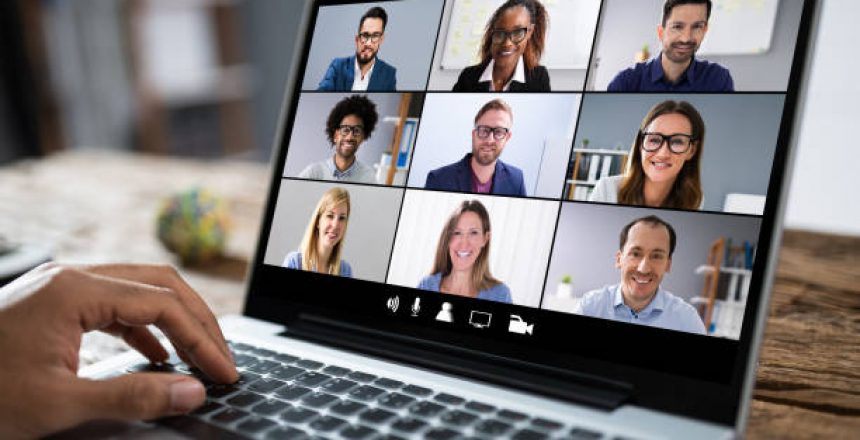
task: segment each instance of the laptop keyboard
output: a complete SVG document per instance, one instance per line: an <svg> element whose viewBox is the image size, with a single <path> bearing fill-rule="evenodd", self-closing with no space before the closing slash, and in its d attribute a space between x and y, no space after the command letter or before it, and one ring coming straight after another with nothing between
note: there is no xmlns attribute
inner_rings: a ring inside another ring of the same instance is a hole
<svg viewBox="0 0 860 440"><path fill-rule="evenodd" d="M397 380L294 356L238 342L229 342L241 378L235 385L214 384L200 372L182 363L163 365L140 364L128 371L173 371L193 375L202 380L207 389L207 401L190 415L162 419L162 423L195 437L219 438L298 439L378 439L423 438L441 440L475 438L509 438L518 440L547 439L586 440L607 438L600 431L539 417Z"/></svg>

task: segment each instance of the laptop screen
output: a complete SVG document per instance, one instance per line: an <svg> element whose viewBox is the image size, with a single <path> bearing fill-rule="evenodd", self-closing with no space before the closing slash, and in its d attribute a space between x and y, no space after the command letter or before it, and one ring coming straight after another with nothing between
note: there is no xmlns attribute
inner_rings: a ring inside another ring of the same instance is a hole
<svg viewBox="0 0 860 440"><path fill-rule="evenodd" d="M289 322L301 315L320 315L335 321L566 367L586 358L726 384L738 383L758 308L767 263L786 156L807 24L802 23L804 1L524 0L405 0L385 2L319 2L313 7L293 93L287 101L272 191L251 286L250 309L262 317Z"/></svg>

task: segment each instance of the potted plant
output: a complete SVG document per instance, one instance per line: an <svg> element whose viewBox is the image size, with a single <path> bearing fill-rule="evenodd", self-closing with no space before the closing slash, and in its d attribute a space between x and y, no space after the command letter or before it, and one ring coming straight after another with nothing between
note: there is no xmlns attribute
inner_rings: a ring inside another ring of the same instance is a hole
<svg viewBox="0 0 860 440"><path fill-rule="evenodd" d="M569 275L564 275L561 279L557 287L556 296L563 298L568 298L572 297L572 277Z"/></svg>

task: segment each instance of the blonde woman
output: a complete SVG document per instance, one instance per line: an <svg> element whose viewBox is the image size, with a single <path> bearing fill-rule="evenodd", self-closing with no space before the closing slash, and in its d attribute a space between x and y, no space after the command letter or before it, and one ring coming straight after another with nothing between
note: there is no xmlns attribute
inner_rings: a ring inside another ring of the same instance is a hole
<svg viewBox="0 0 860 440"><path fill-rule="evenodd" d="M309 222L299 251L294 251L287 255L283 265L288 268L303 270L346 277L352 277L351 266L345 261L341 259L350 210L350 195L344 188L334 187L325 192L317 204L314 213Z"/></svg>
<svg viewBox="0 0 860 440"><path fill-rule="evenodd" d="M440 235L437 247L433 268L430 274L420 281L418 288L422 289L475 298L508 303L512 302L510 290L506 285L492 276L489 269L490 236L491 236L489 215L485 207L477 200L467 200L460 204L456 210L452 213Z"/></svg>

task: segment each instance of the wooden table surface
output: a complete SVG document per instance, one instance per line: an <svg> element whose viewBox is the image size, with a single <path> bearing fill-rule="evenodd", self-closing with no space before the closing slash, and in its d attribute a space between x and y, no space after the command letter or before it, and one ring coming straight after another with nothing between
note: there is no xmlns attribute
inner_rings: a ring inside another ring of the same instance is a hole
<svg viewBox="0 0 860 440"><path fill-rule="evenodd" d="M175 258L155 240L155 214L164 196L195 186L209 189L227 200L234 223L226 258L205 270L185 268L181 272L202 295L217 314L240 313L244 299L244 270L254 248L269 177L268 166L245 162L185 160L83 150L0 167L0 233L20 241L52 244L58 262L175 262ZM788 230L785 234L747 433L748 438L860 438L860 237L842 237ZM86 335L81 355L84 365L125 349L121 343L96 333Z"/></svg>

